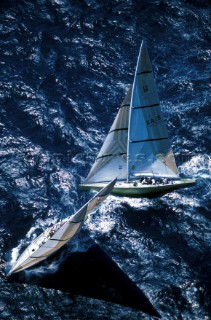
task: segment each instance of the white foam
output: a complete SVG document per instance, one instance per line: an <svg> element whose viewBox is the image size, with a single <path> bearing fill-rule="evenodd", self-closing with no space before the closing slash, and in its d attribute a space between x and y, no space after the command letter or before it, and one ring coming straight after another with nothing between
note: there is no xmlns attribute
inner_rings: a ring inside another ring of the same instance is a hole
<svg viewBox="0 0 211 320"><path fill-rule="evenodd" d="M185 163L180 167L180 171L186 175L188 175L192 176L206 179L210 177L211 175L211 158L209 155L205 154L200 154L202 155L197 155L192 157L190 160Z"/></svg>

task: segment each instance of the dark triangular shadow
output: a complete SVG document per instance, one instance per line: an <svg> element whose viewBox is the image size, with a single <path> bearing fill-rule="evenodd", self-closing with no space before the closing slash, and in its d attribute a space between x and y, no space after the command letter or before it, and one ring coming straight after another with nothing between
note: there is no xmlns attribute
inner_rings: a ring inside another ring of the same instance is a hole
<svg viewBox="0 0 211 320"><path fill-rule="evenodd" d="M75 252L70 254L65 261L61 263L58 270L55 273L47 274L43 277L39 277L38 275L32 273L30 277L26 277L24 271L13 275L9 278L10 282L21 282L35 285L47 288L52 288L73 294L99 299L115 303L134 308L156 317L160 317L158 313L140 289L136 285L98 245L94 244L85 252Z"/></svg>

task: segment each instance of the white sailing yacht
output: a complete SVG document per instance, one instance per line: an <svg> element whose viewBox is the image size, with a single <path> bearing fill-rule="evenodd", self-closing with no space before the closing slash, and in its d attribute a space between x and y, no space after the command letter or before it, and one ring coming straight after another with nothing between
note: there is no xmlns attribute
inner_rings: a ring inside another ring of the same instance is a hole
<svg viewBox="0 0 211 320"><path fill-rule="evenodd" d="M169 140L165 123L163 117L156 88L150 60L145 42L142 41L137 63L133 84L129 90L121 106L103 145L86 179L80 186L81 189L87 190L91 189L98 190L109 180L117 176L117 182L112 192L114 194L137 197L146 196L144 197L155 196L176 189L190 186L194 184L195 180L191 178L182 179L179 175L174 156Z"/></svg>
<svg viewBox="0 0 211 320"><path fill-rule="evenodd" d="M88 214L99 206L103 200L105 200L115 185L116 179L114 179L101 190L89 201L80 209L74 214L59 222L53 226L47 229L31 243L18 259L8 274L7 277L14 273L18 272L33 266L38 263L44 260L48 257L54 253L70 240L81 228Z"/></svg>

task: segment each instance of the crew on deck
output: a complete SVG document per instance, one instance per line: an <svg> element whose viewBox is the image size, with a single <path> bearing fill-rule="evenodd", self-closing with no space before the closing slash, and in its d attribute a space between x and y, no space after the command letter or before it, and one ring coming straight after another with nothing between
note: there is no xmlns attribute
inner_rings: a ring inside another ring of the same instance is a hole
<svg viewBox="0 0 211 320"><path fill-rule="evenodd" d="M159 178L151 177L153 178L149 177L144 177L140 178L139 182L144 185L146 184L149 185L162 185L171 183L172 181L166 178Z"/></svg>

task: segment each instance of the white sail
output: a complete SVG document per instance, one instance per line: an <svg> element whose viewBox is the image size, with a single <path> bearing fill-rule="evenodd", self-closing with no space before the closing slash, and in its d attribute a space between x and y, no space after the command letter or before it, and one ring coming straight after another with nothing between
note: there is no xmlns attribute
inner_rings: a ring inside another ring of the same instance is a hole
<svg viewBox="0 0 211 320"><path fill-rule="evenodd" d="M132 90L130 112L128 146L128 180L133 180L142 176L169 177L175 178L178 177L178 172L169 139L165 123L161 111L158 95L156 90L154 78L151 64L146 45L143 40L140 50Z"/></svg>
<svg viewBox="0 0 211 320"><path fill-rule="evenodd" d="M45 231L32 242L18 259L14 266L9 273L9 274L23 270L36 264L45 259L53 253L59 249L75 235L79 231L83 224L88 214L101 204L102 201L106 199L109 194L112 190L116 182L116 178L105 187L101 190L89 201L80 209L73 215L63 220Z"/></svg>
<svg viewBox="0 0 211 320"><path fill-rule="evenodd" d="M128 131L128 125L129 113L131 94L131 88L130 88L121 106L108 134L95 162L92 167L85 182L87 183L104 182L110 181L112 179L117 176L118 180L127 180L127 153Z"/></svg>

